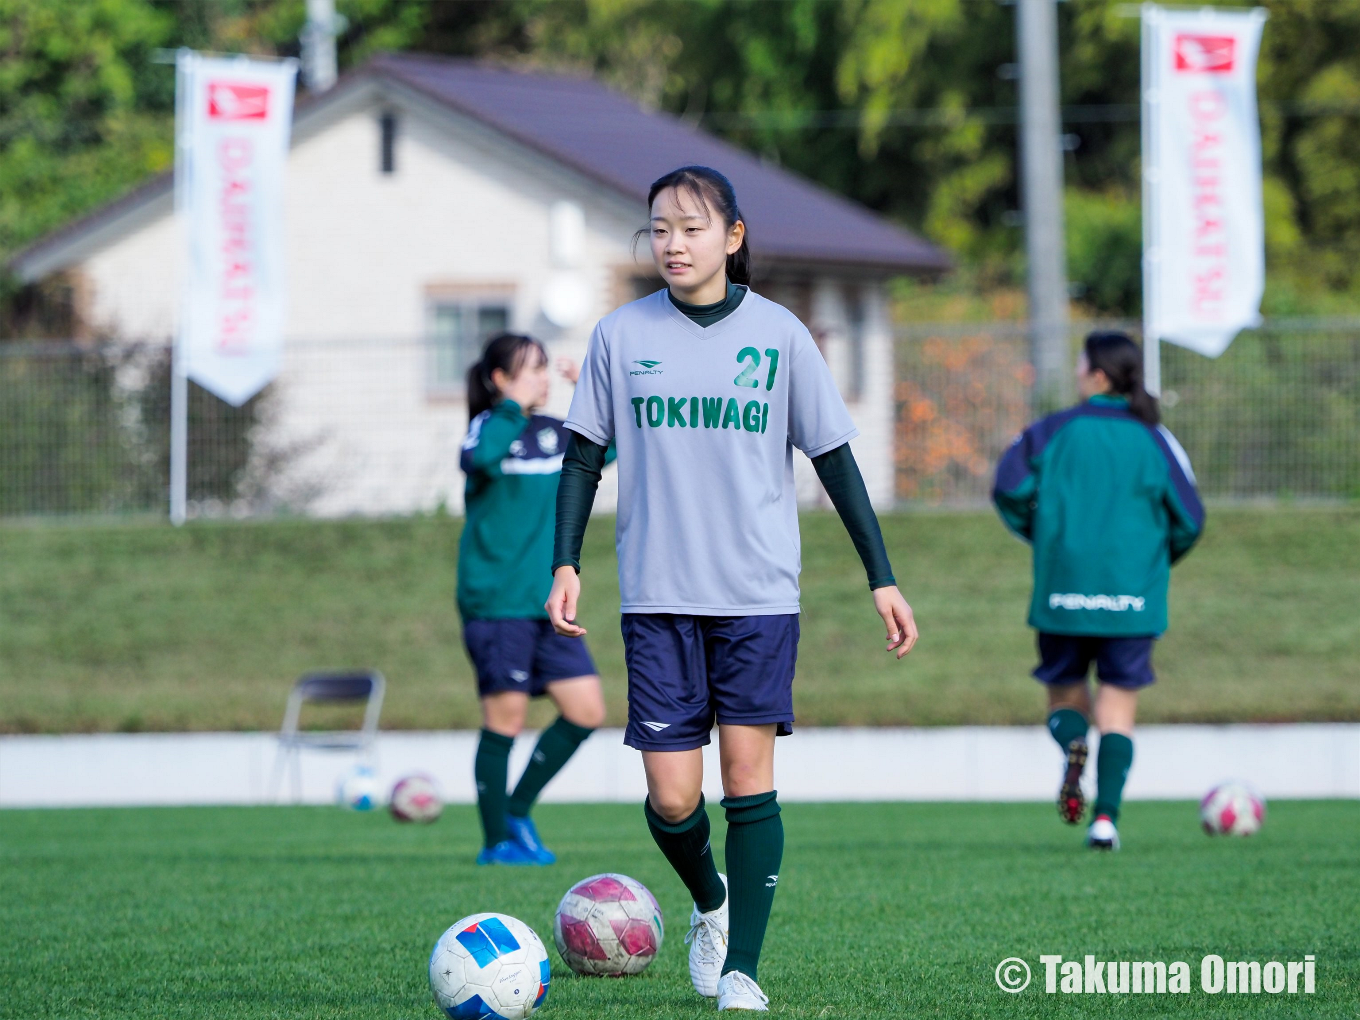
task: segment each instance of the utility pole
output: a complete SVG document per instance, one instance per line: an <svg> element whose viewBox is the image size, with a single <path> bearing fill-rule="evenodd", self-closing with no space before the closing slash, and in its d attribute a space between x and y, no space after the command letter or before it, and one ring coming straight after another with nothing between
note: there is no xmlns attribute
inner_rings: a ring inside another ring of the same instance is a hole
<svg viewBox="0 0 1360 1020"><path fill-rule="evenodd" d="M307 20L300 38L302 50L301 57L303 81L308 90L314 93L324 92L334 85L338 75L337 66L336 37L344 31L348 21L342 16L336 14L334 0L306 0Z"/></svg>
<svg viewBox="0 0 1360 1020"><path fill-rule="evenodd" d="M1035 377L1035 411L1047 412L1071 402L1073 393L1071 357L1068 334L1068 296L1065 263L1062 160L1056 0L1015 0L1020 102L1022 207L1028 269L1029 328Z"/></svg>

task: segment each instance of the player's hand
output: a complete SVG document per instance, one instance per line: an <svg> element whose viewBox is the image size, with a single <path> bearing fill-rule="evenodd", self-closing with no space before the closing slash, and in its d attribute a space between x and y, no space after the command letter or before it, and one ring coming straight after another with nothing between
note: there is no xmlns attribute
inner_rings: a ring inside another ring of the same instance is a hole
<svg viewBox="0 0 1360 1020"><path fill-rule="evenodd" d="M577 605L580 593L580 581L575 569L568 564L558 568L554 575L553 585L545 606L554 630L560 635L575 638L583 636L587 633L586 629L575 624Z"/></svg>
<svg viewBox="0 0 1360 1020"><path fill-rule="evenodd" d="M556 366L557 370L562 377L572 384L576 384L579 378L580 371L578 366L572 359L564 357L559 357L556 362Z"/></svg>
<svg viewBox="0 0 1360 1020"><path fill-rule="evenodd" d="M900 659L910 652L918 638L918 632L911 609L896 586L886 586L872 591L876 611L886 625L888 651L896 650L896 658Z"/></svg>

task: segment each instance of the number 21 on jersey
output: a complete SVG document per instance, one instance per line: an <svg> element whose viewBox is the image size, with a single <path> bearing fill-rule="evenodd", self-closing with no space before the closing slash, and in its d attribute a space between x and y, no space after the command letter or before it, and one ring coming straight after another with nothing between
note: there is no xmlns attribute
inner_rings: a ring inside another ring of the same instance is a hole
<svg viewBox="0 0 1360 1020"><path fill-rule="evenodd" d="M743 370L734 378L734 384L740 387L759 388L759 380L754 377L761 364L761 355L754 347L745 347L737 355L737 361L743 364ZM768 359L768 372L764 387L768 391L773 388L779 361L779 351L775 349L766 349L764 353Z"/></svg>

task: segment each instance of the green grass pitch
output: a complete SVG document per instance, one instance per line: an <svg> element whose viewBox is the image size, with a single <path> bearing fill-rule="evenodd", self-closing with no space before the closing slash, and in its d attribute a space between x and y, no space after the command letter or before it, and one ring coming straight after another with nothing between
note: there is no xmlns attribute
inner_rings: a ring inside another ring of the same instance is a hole
<svg viewBox="0 0 1360 1020"><path fill-rule="evenodd" d="M787 852L760 976L776 1015L794 1017L1356 1017L1360 1012L1360 804L1350 802L1272 803L1264 832L1248 840L1204 837L1192 803L1134 803L1125 809L1123 852L1099 856L1080 847L1081 831L1060 825L1050 805L786 805ZM425 975L428 952L440 933L460 916L487 909L508 912L531 924L549 943L554 905L572 881L606 869L630 873L658 894L668 931L660 957L645 975L625 980L575 979L550 948L555 976L541 1017L689 1018L714 1011L689 988L683 939L690 904L647 833L639 806L548 806L538 809L540 828L562 859L554 868L514 871L473 867L478 832L472 808L453 808L433 827L399 826L383 814L355 815L332 808L232 808L0 812L0 1017L436 1018ZM1193 991L1187 995L1045 995L1036 959L1041 955L1191 962ZM1230 959L1317 960L1315 995L1207 995L1199 990L1199 959L1211 951ZM1010 955L1029 959L1037 980L1020 995L1006 995L994 984L994 966ZM722 846L721 812L714 811L715 847Z"/></svg>

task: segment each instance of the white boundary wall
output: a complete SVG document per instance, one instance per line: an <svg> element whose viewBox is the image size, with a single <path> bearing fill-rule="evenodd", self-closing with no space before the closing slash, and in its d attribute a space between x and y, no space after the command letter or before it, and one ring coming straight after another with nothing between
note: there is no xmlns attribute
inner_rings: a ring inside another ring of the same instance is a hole
<svg viewBox="0 0 1360 1020"><path fill-rule="evenodd" d="M961 727L914 729L803 729L777 743L776 773L782 801L1047 801L1054 797L1062 756L1043 727ZM0 807L228 804L268 804L276 744L273 733L22 736L0 737ZM1213 784L1228 778L1246 779L1268 798L1360 798L1360 724L1304 724L1300 725L1146 726L1137 731L1135 759L1127 790L1129 799L1199 799ZM401 775L421 770L435 777L448 802L472 802L475 731L382 733L373 760L384 791ZM646 792L639 753L622 745L622 730L596 732L545 792L546 802L641 802ZM330 803L337 779L357 761L353 754L311 751L302 757L302 801ZM706 794L714 803L720 797L715 743L706 748ZM511 763L512 778L525 765L537 734L527 732L515 742ZM288 799L286 776L279 799Z"/></svg>

